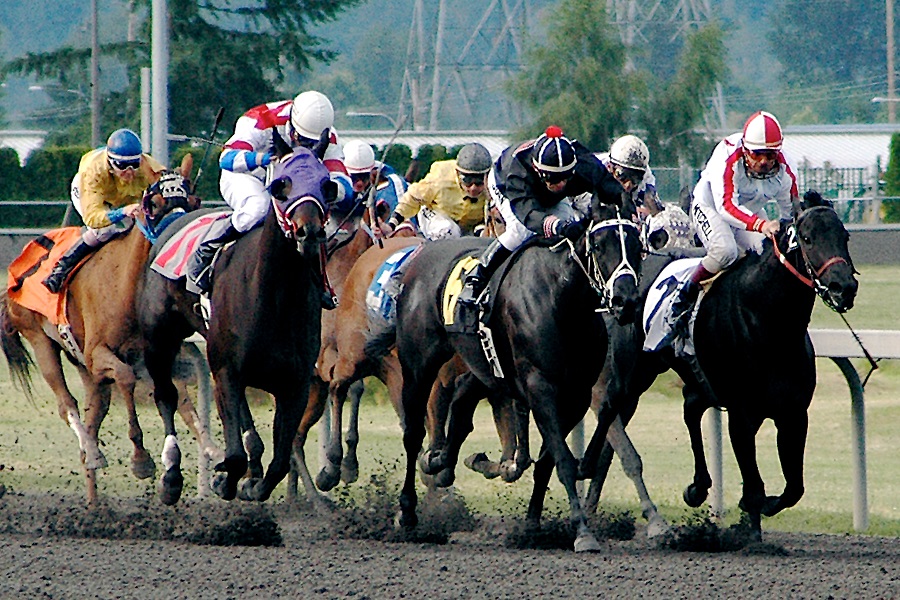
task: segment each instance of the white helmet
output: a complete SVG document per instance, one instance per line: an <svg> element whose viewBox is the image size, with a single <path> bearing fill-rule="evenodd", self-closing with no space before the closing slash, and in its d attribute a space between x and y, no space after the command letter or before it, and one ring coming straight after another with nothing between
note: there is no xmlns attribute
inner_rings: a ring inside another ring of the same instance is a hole
<svg viewBox="0 0 900 600"><path fill-rule="evenodd" d="M315 91L307 91L301 93L294 98L291 108L290 121L295 132L302 137L314 140L318 140L323 130L333 127L334 117L334 109L329 99L322 93Z"/></svg>
<svg viewBox="0 0 900 600"><path fill-rule="evenodd" d="M649 167L649 151L647 145L639 138L630 134L618 138L612 145L610 149L609 156L610 162L616 165L626 168L646 172Z"/></svg>
<svg viewBox="0 0 900 600"><path fill-rule="evenodd" d="M783 134L780 124L773 114L763 111L758 111L749 117L744 126L742 140L743 147L749 150L781 150L783 141Z"/></svg>
<svg viewBox="0 0 900 600"><path fill-rule="evenodd" d="M349 174L366 173L371 171L375 166L375 156L374 151L370 145L358 140L353 140L344 145L344 164Z"/></svg>

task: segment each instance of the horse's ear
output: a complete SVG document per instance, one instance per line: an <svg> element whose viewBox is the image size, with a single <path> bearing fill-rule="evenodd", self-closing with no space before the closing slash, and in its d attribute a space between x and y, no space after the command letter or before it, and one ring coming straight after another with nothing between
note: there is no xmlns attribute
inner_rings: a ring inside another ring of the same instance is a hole
<svg viewBox="0 0 900 600"><path fill-rule="evenodd" d="M187 153L183 158L179 170L179 172L182 177L189 180L193 167L193 157L191 153Z"/></svg>
<svg viewBox="0 0 900 600"><path fill-rule="evenodd" d="M803 198L804 202L803 203L805 208L810 208L814 206L824 206L833 208L833 204L831 201L824 199L818 191L814 190L807 190L804 194Z"/></svg>
<svg viewBox="0 0 900 600"><path fill-rule="evenodd" d="M313 146L312 150L319 160L323 160L328 147L330 143L330 128L325 128L321 133L318 142Z"/></svg>
<svg viewBox="0 0 900 600"><path fill-rule="evenodd" d="M272 127L272 133L273 143L272 154L280 159L292 153L291 147L284 139L278 131L276 127Z"/></svg>

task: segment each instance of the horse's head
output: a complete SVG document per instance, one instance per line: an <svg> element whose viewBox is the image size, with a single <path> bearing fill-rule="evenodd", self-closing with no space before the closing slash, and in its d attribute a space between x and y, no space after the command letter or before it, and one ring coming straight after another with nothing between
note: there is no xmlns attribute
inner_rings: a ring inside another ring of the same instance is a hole
<svg viewBox="0 0 900 600"><path fill-rule="evenodd" d="M807 191L802 200L798 199L794 200L793 221L786 233L788 237L788 251L794 248L798 248L813 288L832 309L842 313L852 308L858 288L858 283L855 277L856 273L848 249L849 234L829 202L825 200L815 191Z"/></svg>
<svg viewBox="0 0 900 600"><path fill-rule="evenodd" d="M170 223L186 212L197 210L200 206L200 199L191 193L191 185L189 177L193 162L190 154L186 154L179 169L163 171L158 180L147 188L142 198L141 205L143 218L141 228L152 243L164 229Z"/></svg>
<svg viewBox="0 0 900 600"><path fill-rule="evenodd" d="M324 241L325 208L336 196L336 184L330 179L328 170L310 150L301 147L274 163L272 180L268 187L279 226L284 234L296 242L298 251L304 255L314 247Z"/></svg>
<svg viewBox="0 0 900 600"><path fill-rule="evenodd" d="M639 229L634 219L636 215L634 204L626 202L623 209L613 206L595 204L592 210L593 221L586 234L587 247L591 269L591 276L600 289L605 302L619 323L624 324L634 320L639 299L638 280L642 256L642 245Z"/></svg>

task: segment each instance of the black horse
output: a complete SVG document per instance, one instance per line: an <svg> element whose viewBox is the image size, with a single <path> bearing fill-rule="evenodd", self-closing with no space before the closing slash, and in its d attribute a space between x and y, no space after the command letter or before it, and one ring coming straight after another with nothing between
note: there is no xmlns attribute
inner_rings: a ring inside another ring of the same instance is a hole
<svg viewBox="0 0 900 600"><path fill-rule="evenodd" d="M226 440L225 460L217 466L212 489L227 501L236 497L238 480L248 472L248 457L242 442L242 433L250 434L250 477L241 488L241 499L264 501L289 471L292 443L307 403L310 381L320 341L322 278L319 268L319 247L324 241L324 207L330 191L329 173L314 153L302 148L276 162L270 190L273 203L263 224L249 232L222 252L216 263L208 331L194 308L199 296L186 291L184 278L174 281L150 271L141 295L139 315L146 340L145 361L154 384L156 403L165 425L166 447L163 454L167 472L163 479L164 493L178 498L182 481L173 418L177 398L171 377L173 360L184 339L197 330L206 336L208 360L215 383L215 397ZM261 442L255 432L244 392L248 385L272 393L275 402L273 459L263 478L261 466ZM191 221L187 219L176 225L184 226Z"/></svg>
<svg viewBox="0 0 900 600"><path fill-rule="evenodd" d="M711 483L702 442L700 418L707 409L716 406L728 410L730 438L744 484L740 508L747 513L754 537L761 538L761 515L771 516L796 504L804 493L803 466L809 408L816 382L814 351L807 332L816 294L838 313L852 309L858 286L847 246L849 235L835 212L816 192L807 192L803 200L794 202L793 219L774 240L766 240L761 254L751 253L715 281L699 306L694 329L694 344L701 373L669 349L651 353L642 350L644 335L640 325L609 325L611 356L605 371L606 401L622 406L622 419L627 423L639 399L659 374L672 367L684 381L684 419L688 428L695 461L694 480L684 493L685 503L696 508L706 500ZM755 436L766 418L772 419L777 429L778 452L785 481L783 493L767 497L756 459ZM608 448L592 483L588 504L596 501L612 456ZM658 273L671 259L655 266L650 258L644 262L645 274Z"/></svg>
<svg viewBox="0 0 900 600"><path fill-rule="evenodd" d="M603 319L596 310L605 304L625 319L633 317L637 296L637 271L640 267L641 247L639 232L633 221L621 218L615 208L595 204L592 227L574 244L563 241L550 248L545 245L528 246L511 259L496 290L489 325L504 378L495 377L476 334L448 331L441 308L444 280L461 258L478 254L488 240L462 239L426 244L404 277L404 289L398 300L397 347L403 376L402 409L403 444L407 455L407 471L401 495L401 525L412 528L417 524L415 479L416 461L425 433L424 422L427 398L440 368L456 352L461 356L475 377L491 391L508 395L529 408L542 435L544 447L535 468L533 493L527 514L531 524L539 523L544 497L554 464L568 495L572 519L577 528L576 551L592 551L600 547L588 528L575 485L578 464L564 438L583 417L590 405L590 392L606 357L607 334ZM602 415L598 429L605 429L616 415L611 411ZM451 443L462 443L454 434L451 416Z"/></svg>

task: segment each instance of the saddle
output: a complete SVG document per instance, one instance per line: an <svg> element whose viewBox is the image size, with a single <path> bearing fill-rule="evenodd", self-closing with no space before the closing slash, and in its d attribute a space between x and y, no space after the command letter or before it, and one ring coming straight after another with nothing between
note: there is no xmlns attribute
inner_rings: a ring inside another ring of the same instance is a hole
<svg viewBox="0 0 900 600"><path fill-rule="evenodd" d="M214 221L227 216L231 214L231 209L205 213L193 220L169 238L154 258L150 268L164 277L174 281L186 276L186 270L190 257Z"/></svg>

